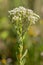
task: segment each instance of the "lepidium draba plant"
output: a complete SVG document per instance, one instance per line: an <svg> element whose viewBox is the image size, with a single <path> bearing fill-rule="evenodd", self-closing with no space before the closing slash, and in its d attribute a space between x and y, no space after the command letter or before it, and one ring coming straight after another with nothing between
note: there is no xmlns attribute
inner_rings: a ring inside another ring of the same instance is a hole
<svg viewBox="0 0 43 65"><path fill-rule="evenodd" d="M17 46L18 50L16 51L17 61L17 65L24 65L26 61L26 58L25 58L28 51L28 49L25 50L23 54L23 43L25 36L25 34L32 24L34 24L39 20L39 16L32 11L32 10L24 8L25 7L18 7L20 8L16 8L10 11L9 12L8 10L9 14L10 21L14 29L15 31L16 29L17 36L18 48Z"/></svg>

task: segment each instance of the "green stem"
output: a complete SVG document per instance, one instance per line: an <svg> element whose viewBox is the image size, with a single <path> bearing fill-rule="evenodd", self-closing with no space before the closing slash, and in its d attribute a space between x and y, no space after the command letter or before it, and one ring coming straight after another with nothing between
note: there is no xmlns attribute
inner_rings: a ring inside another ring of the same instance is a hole
<svg viewBox="0 0 43 65"><path fill-rule="evenodd" d="M18 37L19 37L18 41L19 43L18 48L19 46L18 52L19 50L19 58L18 56L19 64L17 65L22 65L22 60L21 59L23 51L23 43L22 36L21 35L23 34L19 34Z"/></svg>

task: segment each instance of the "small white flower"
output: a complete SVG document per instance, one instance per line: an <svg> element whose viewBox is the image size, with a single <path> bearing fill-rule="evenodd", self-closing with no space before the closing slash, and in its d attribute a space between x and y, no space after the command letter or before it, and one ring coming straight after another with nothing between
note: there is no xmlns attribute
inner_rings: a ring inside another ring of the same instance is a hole
<svg viewBox="0 0 43 65"><path fill-rule="evenodd" d="M33 15L33 11L29 9L27 9L28 13L28 14Z"/></svg>
<svg viewBox="0 0 43 65"><path fill-rule="evenodd" d="M38 15L34 13L33 12L33 16L38 17L36 18L40 19L39 15Z"/></svg>
<svg viewBox="0 0 43 65"><path fill-rule="evenodd" d="M27 10L23 7L19 7L20 9L21 10L25 10L23 11Z"/></svg>
<svg viewBox="0 0 43 65"><path fill-rule="evenodd" d="M40 55L43 56L43 52L42 51Z"/></svg>
<svg viewBox="0 0 43 65"><path fill-rule="evenodd" d="M13 19L14 20L18 20L20 18L18 16L14 16Z"/></svg>
<svg viewBox="0 0 43 65"><path fill-rule="evenodd" d="M29 16L28 19L31 23L35 24L35 22L36 20L34 16Z"/></svg>

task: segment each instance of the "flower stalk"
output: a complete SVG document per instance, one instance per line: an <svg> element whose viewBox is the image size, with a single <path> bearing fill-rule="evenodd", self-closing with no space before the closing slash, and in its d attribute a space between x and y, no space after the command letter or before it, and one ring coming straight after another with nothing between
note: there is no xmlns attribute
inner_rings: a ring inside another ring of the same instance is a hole
<svg viewBox="0 0 43 65"><path fill-rule="evenodd" d="M11 23L16 31L17 33L17 37L18 47L17 56L16 54L17 58L17 65L24 65L26 61L25 60L27 59L25 58L28 51L28 50L27 48L23 54L23 43L25 36L25 34L32 24L34 24L38 21L40 17L31 10L29 9L27 9L23 7L18 7L20 8L16 8L10 11L9 10L9 15Z"/></svg>

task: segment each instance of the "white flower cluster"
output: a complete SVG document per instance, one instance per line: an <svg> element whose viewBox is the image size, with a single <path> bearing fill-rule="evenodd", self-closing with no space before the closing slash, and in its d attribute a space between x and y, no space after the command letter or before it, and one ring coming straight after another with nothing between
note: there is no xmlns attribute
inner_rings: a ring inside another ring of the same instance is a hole
<svg viewBox="0 0 43 65"><path fill-rule="evenodd" d="M10 11L9 10L10 15L13 15L13 18L11 19L17 20L19 17L21 21L21 16L25 17L26 15L28 19L27 23L29 21L33 23L34 25L36 21L39 20L40 17L31 10L29 9L27 9L23 7L18 7L20 8L16 8Z"/></svg>
<svg viewBox="0 0 43 65"><path fill-rule="evenodd" d="M40 17L31 10L29 9L27 9L23 7L18 7L20 8L16 8L10 11L9 12L11 18L12 16L12 22L15 23L14 21L18 21L16 20L20 21L18 22L19 24L22 20L23 30L29 26L29 24L36 24L34 23L38 21Z"/></svg>

